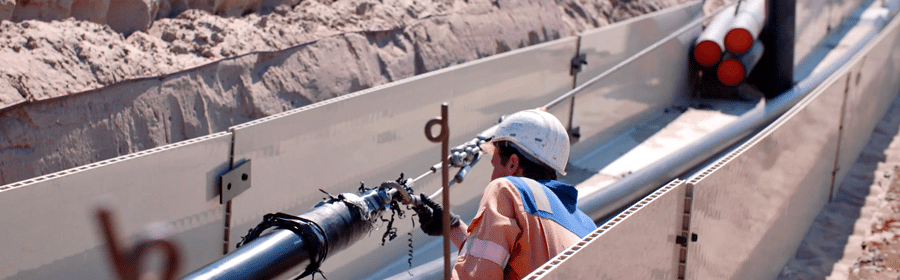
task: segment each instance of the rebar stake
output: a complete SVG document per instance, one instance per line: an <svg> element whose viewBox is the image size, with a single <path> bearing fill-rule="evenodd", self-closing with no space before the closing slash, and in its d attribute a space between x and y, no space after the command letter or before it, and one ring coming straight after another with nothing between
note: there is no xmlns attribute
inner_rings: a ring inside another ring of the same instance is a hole
<svg viewBox="0 0 900 280"><path fill-rule="evenodd" d="M441 117L432 119L426 123L425 130L425 134L427 139L433 142L442 142L441 153L442 187L444 191L442 193L442 206L444 210L442 214L442 227L444 259L444 279L450 279L452 275L451 273L450 252L450 208L449 185L449 137L448 114L448 104L444 102L441 106ZM436 136L432 136L432 128L436 125L441 125L440 133Z"/></svg>

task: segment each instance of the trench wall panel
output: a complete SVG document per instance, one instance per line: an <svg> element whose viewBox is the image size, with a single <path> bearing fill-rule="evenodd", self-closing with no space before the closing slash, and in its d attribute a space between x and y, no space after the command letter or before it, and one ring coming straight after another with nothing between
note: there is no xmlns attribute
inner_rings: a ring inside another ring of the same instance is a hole
<svg viewBox="0 0 900 280"><path fill-rule="evenodd" d="M662 39L701 14L701 4L698 0L691 3L630 19L597 29L584 32L580 37L578 53L585 56L586 64L582 65L582 71L576 74L574 86L578 86L608 70ZM561 122L567 127L571 127L571 111L574 97L571 97L548 109L548 111L559 117ZM622 40L610 40L610 38L619 38Z"/></svg>
<svg viewBox="0 0 900 280"><path fill-rule="evenodd" d="M180 276L221 257L222 249L224 208L218 203L218 176L228 170L231 134L220 133L157 148L0 187L0 208L15 211L0 211L0 237L4 252L0 257L0 279L115 279L95 214L96 206L107 205L112 210L121 243L131 242L150 225L155 223L172 234L172 239L179 247L182 259Z"/></svg>
<svg viewBox="0 0 900 280"><path fill-rule="evenodd" d="M814 50L831 30L839 27L842 22L864 3L871 3L872 0L796 0L795 29L795 37L794 64L797 65L806 57L814 54Z"/></svg>
<svg viewBox="0 0 900 280"><path fill-rule="evenodd" d="M634 126L673 104L677 100L687 97L691 91L689 83L689 55L693 43L700 31L700 25L697 21L690 29L666 41L656 48L646 53L630 63L608 74L575 95L577 102L573 109L572 124L576 127L580 127L581 141L572 147L570 162L579 167L598 172L606 163L596 163L582 162L590 158L590 153Z"/></svg>
<svg viewBox="0 0 900 280"><path fill-rule="evenodd" d="M691 231L698 235L698 241L689 243L688 251L686 279L773 279L795 251L817 213L828 199L838 143L840 114L847 74L843 73L834 76L762 132L689 181L694 184L693 211L690 224Z"/></svg>
<svg viewBox="0 0 900 280"><path fill-rule="evenodd" d="M676 252L676 233L681 231L686 188L683 182L677 181L666 185L648 196L627 210L605 223L583 240L548 262L542 267L523 279L537 279L676 279L677 275L678 256Z"/></svg>
<svg viewBox="0 0 900 280"><path fill-rule="evenodd" d="M569 73L569 61L576 51L576 38L566 38L446 69L316 104L232 128L235 135L234 161L252 160L253 169L252 187L233 201L231 247L267 213L278 212L301 214L325 197L318 189L333 193L356 192L362 180L371 188L384 181L397 179L402 171L408 177L417 177L440 160L439 144L429 142L424 136L424 126L429 119L439 116L441 102L449 102L450 146L459 145L496 123L500 116L526 108L541 106L570 89L573 80ZM344 252L330 255L323 268L327 276L339 279L360 279L387 265L407 257L407 232L413 227L408 219L395 223L401 239L380 247L383 228ZM489 181L490 165L481 163L461 185L453 186L451 201L465 220L472 218L483 187ZM429 194L437 190L440 183L440 173L416 182L415 191ZM414 230L416 247L433 240Z"/></svg>
<svg viewBox="0 0 900 280"><path fill-rule="evenodd" d="M616 23L606 27L584 32L580 37L579 54L585 55L587 64L583 66L583 71L577 74L576 85L581 85L585 82L599 75L665 37L673 33L693 20L702 15L702 5L699 0L690 3Z"/></svg>
<svg viewBox="0 0 900 280"><path fill-rule="evenodd" d="M885 114L890 103L900 92L900 80L895 76L900 69L900 28L896 20L888 28L886 32L878 37L872 47L859 61L855 63L849 74L849 78L846 84L847 97L844 116L840 152L834 186L838 186L858 157L877 123Z"/></svg>

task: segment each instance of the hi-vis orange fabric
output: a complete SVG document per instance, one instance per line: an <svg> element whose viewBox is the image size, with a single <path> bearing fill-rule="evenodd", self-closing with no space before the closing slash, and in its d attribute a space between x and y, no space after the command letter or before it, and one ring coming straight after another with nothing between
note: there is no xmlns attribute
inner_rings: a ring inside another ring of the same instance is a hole
<svg viewBox="0 0 900 280"><path fill-rule="evenodd" d="M520 178L507 178L494 179L485 189L478 212L468 228L467 239L460 251L453 272L453 279L521 279L547 261L582 239L579 235L551 219L529 213L523 203L523 196L511 180L516 180L519 184L523 184ZM553 215L568 215L579 218L580 225L575 225L580 229L573 229L581 234L596 227L585 215L576 209L574 214L554 207ZM574 193L574 197L558 198L549 188L546 195L552 202L555 198L558 204L560 199L572 204L570 209L574 209L574 200L578 195L572 186L562 185L570 190L569 194ZM529 201L526 196L525 204Z"/></svg>

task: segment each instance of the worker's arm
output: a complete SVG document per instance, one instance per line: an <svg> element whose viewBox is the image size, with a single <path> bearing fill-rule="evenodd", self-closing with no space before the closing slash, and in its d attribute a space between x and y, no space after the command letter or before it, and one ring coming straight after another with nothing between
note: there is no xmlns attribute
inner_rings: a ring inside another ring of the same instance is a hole
<svg viewBox="0 0 900 280"><path fill-rule="evenodd" d="M452 242L458 250L462 247L467 237L467 231L468 225L464 222L460 221L459 226L451 228L450 237Z"/></svg>
<svg viewBox="0 0 900 280"><path fill-rule="evenodd" d="M454 279L500 279L504 277L504 270L516 245L516 241L521 231L518 221L516 208L521 204L521 198L514 186L506 179L501 178L491 182L486 189L482 198L478 214L468 227L468 234L466 242L459 254L454 270Z"/></svg>
<svg viewBox="0 0 900 280"><path fill-rule="evenodd" d="M443 227L442 219L443 209L439 204L423 194L420 197L421 204L413 207L419 217L420 227L425 233L431 236L441 236ZM468 226L465 222L461 221L460 217L452 212L449 213L451 219L450 238L451 242L455 245L457 249L460 249L466 239Z"/></svg>

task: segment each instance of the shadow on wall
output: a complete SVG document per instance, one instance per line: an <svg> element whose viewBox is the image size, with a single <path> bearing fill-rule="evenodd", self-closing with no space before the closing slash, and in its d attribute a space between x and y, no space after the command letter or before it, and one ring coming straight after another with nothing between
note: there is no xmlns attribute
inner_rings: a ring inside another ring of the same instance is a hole
<svg viewBox="0 0 900 280"><path fill-rule="evenodd" d="M155 19L174 17L187 9L195 9L202 10L222 16L235 17L255 12L262 13L270 12L277 6L284 4L293 6L299 4L300 0L73 0L28 1L24 0L0 0L0 20L10 20L16 22L35 19L45 21L60 20L69 18L107 24L114 30L126 36L136 31L146 31Z"/></svg>
<svg viewBox="0 0 900 280"><path fill-rule="evenodd" d="M827 277L832 274L835 265L842 259L847 245L854 233L854 221L860 218L865 201L870 192L870 186L876 183L875 173L880 162L885 162L887 158L885 152L891 143L893 137L900 132L900 98L896 98L883 118L876 127L866 146L836 192L832 201L826 205L816 218L795 255L783 269L778 279L818 279ZM893 178L900 174L893 174Z"/></svg>

